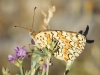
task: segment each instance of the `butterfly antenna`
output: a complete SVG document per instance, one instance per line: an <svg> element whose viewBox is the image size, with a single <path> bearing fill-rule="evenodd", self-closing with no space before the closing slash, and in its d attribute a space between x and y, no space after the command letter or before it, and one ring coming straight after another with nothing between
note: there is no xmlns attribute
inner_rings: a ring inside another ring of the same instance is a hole
<svg viewBox="0 0 100 75"><path fill-rule="evenodd" d="M89 26L87 25L86 29L83 35L86 37L88 33L89 29Z"/></svg>
<svg viewBox="0 0 100 75"><path fill-rule="evenodd" d="M32 24L32 28L33 30L34 19L35 15L35 11L36 7L34 9L33 21Z"/></svg>
<svg viewBox="0 0 100 75"><path fill-rule="evenodd" d="M28 30L30 29L25 27L19 26L13 26L16 27L23 28Z"/></svg>

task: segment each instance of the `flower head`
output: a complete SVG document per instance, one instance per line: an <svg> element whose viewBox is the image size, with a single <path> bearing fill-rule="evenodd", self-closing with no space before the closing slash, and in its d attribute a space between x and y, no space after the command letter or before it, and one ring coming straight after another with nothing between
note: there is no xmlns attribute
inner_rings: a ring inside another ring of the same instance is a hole
<svg viewBox="0 0 100 75"><path fill-rule="evenodd" d="M24 48L25 46L21 48L18 46L14 49L15 51L14 56L18 59L22 60L23 59L25 58L26 54L26 50Z"/></svg>
<svg viewBox="0 0 100 75"><path fill-rule="evenodd" d="M24 48L25 46L21 48L18 46L17 47L16 46L14 50L15 50L13 57L12 55L8 55L8 60L18 66L22 64L24 57L25 59L26 54L26 50Z"/></svg>
<svg viewBox="0 0 100 75"><path fill-rule="evenodd" d="M13 63L17 60L16 59L14 56L10 55L8 55L8 60Z"/></svg>
<svg viewBox="0 0 100 75"><path fill-rule="evenodd" d="M46 70L47 68L47 64L45 63L43 63L43 69Z"/></svg>
<svg viewBox="0 0 100 75"><path fill-rule="evenodd" d="M47 68L47 63L45 61L43 64L43 69L46 70ZM49 66L52 66L53 64L51 60L49 63Z"/></svg>
<svg viewBox="0 0 100 75"><path fill-rule="evenodd" d="M50 66L53 66L53 64L51 60L49 63Z"/></svg>

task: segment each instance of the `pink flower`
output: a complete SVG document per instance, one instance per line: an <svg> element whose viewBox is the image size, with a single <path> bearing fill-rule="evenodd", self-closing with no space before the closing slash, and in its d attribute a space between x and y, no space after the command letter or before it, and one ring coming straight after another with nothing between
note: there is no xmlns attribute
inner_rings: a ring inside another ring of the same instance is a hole
<svg viewBox="0 0 100 75"><path fill-rule="evenodd" d="M17 59L22 60L25 58L26 54L26 50L24 48L25 46L21 48L18 46L16 48L15 46L15 50L14 48L15 52L13 56L12 55L8 55L8 60L13 63L17 60Z"/></svg>

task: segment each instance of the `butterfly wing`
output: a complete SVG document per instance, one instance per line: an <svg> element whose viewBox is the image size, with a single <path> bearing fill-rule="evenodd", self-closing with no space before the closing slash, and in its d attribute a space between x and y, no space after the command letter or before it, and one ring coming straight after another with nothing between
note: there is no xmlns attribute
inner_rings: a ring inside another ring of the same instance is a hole
<svg viewBox="0 0 100 75"><path fill-rule="evenodd" d="M82 35L78 33L72 32L61 31L57 30L59 31L42 31L37 34L35 38L36 40L36 42L39 48L40 46L40 48L47 47L49 50L50 46L50 44L53 40L53 42L59 41L58 42L56 46L57 49L54 54L55 57L61 60L68 61L74 60L78 55L79 57L79 55L82 51L84 48L86 42L86 38Z"/></svg>

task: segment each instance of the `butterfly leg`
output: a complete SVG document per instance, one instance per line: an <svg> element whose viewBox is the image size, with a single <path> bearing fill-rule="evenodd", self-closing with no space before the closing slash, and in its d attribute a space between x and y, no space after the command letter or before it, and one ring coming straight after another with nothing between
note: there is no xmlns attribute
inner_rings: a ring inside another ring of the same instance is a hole
<svg viewBox="0 0 100 75"><path fill-rule="evenodd" d="M31 51L33 51L33 48L31 47L38 47L36 45L30 44L28 45Z"/></svg>

